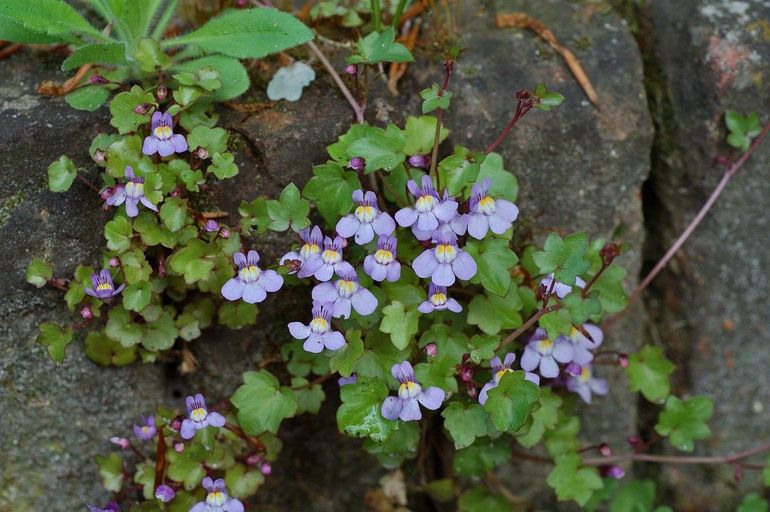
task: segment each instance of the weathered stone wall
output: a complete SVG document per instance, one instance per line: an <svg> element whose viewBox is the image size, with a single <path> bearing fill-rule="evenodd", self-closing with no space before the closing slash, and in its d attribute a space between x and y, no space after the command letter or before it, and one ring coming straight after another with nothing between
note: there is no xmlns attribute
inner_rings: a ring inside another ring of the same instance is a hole
<svg viewBox="0 0 770 512"><path fill-rule="evenodd" d="M710 160L724 149L721 114L726 108L761 111L769 97L760 80L767 79L767 34L764 2L652 1L642 13L643 42L658 128L651 185L641 190L649 172L653 133L644 88L643 62L625 21L587 1L464 1L453 19L463 36L464 51L451 86L456 95L446 121L452 132L449 143L484 148L504 126L515 103L515 91L544 82L567 96L564 105L552 113L532 112L499 148L520 186L521 225L540 241L549 230L586 230L592 235L629 241L631 249L623 258L632 288L641 269L645 235L650 259L687 223L721 175ZM64 152L87 168L87 141L108 125L105 110L93 114L73 112L63 101L34 95L34 87L44 79L65 79L57 70L58 57L27 49L0 64L0 152L0 287L4 298L0 306L0 438L9 441L0 458L0 510L79 510L83 503L103 501L93 456L108 449L107 437L130 429L130 424L160 401L176 406L191 388L222 397L237 387L241 375L289 339L283 322L307 297L284 294L264 303L258 328L235 331L217 327L190 345L201 365L198 373L179 378L173 363L104 369L89 362L74 342L63 365L53 365L34 341L39 321L69 318L58 291L34 289L24 283L24 268L32 257L42 255L56 264L56 275L69 275L78 263L95 263L102 246L102 226L110 214L101 212L95 194L77 182L68 194L51 194L46 187L45 167ZM684 370L677 373L678 391L711 395L720 403L712 423L717 439L698 448L709 453L742 448L768 436L768 352L765 348L769 259L761 247L769 234L765 214L769 152L764 148L735 180L655 292L651 306L657 324L647 325L640 307L605 337L607 348L631 351L648 338L661 341ZM316 63L318 78L299 102L252 114L223 111L222 123L234 132L241 175L212 189L212 202L233 213L241 199L279 192L290 180L304 185L313 164L325 161L325 147L353 121L348 106ZM363 494L381 475L375 461L335 431L336 384L330 383L320 417L294 419L281 431L286 448L261 494L260 501L276 510L362 511ZM585 410L584 438L608 441L620 448L626 435L648 426L644 415L640 421L621 372L610 368L605 371L617 391ZM437 45L417 50L424 64L412 67L400 86L404 94L393 98L378 83L366 117L372 120L386 116L397 122L419 110L420 99L412 93L441 79ZM494 28L495 13L523 10L546 23L561 42L572 48L599 92L601 111L590 105L561 58L529 31ZM725 504L736 501L729 476L669 468L661 479L680 509L715 510L708 485L696 493L697 482L717 482ZM524 483L548 470L516 463L500 472L510 488L545 510L556 510L548 490ZM269 261L280 256L290 241L274 234L258 247ZM262 91L252 91L246 101L265 99ZM723 331L727 319L735 326L730 333Z"/></svg>

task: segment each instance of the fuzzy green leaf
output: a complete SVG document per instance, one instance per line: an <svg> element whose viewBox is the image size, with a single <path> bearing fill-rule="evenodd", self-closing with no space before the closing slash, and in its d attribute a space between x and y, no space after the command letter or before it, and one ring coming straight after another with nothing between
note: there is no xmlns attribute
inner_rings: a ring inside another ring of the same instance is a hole
<svg viewBox="0 0 770 512"><path fill-rule="evenodd" d="M110 43L88 44L77 48L62 62L61 69L65 71L76 69L86 64L93 64L120 65L126 63L125 46L123 43Z"/></svg>

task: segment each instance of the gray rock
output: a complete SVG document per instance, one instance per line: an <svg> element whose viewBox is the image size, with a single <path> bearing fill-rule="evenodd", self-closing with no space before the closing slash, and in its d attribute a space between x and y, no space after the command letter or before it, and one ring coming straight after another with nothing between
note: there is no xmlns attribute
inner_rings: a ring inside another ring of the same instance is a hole
<svg viewBox="0 0 770 512"><path fill-rule="evenodd" d="M678 394L710 396L716 404L711 426L714 438L696 444L696 454L726 454L766 442L770 436L770 352L767 348L770 283L767 276L770 260L766 245L770 232L766 208L770 185L770 152L766 141L727 187L721 197L657 283L652 304L658 308L660 340L681 369L676 375ZM722 168L714 163L715 156L739 154L725 145L724 111L731 110L742 112L758 111L763 122L770 93L765 83L770 69L770 44L766 29L770 6L763 1L686 1L678 2L652 2L645 11L651 26L651 57L657 62L656 105L660 153L653 171L650 229L661 234L655 257L669 246L699 209L722 176ZM760 488L757 472L747 471L740 485L735 484L732 466L715 467L666 467L660 476L676 497L675 510L728 510L734 508L746 490Z"/></svg>

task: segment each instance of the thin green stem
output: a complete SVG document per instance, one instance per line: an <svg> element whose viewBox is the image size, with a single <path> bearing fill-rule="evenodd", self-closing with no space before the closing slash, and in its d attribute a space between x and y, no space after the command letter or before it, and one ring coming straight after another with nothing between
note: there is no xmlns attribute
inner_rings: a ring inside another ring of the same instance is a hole
<svg viewBox="0 0 770 512"><path fill-rule="evenodd" d="M381 30L381 17L380 0L371 0L372 19L373 19L375 31L380 32Z"/></svg>
<svg viewBox="0 0 770 512"><path fill-rule="evenodd" d="M394 16L392 24L396 29L398 28L400 23L401 17L405 9L408 0L399 0Z"/></svg>
<svg viewBox="0 0 770 512"><path fill-rule="evenodd" d="M169 0L165 7L161 16L151 35L152 39L158 40L161 38L166 28L172 17L176 11L179 0Z"/></svg>

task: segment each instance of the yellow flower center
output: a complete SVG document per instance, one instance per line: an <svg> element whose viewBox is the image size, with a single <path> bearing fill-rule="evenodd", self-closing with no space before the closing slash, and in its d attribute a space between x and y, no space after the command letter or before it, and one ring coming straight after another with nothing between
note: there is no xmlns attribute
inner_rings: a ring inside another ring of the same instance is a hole
<svg viewBox="0 0 770 512"><path fill-rule="evenodd" d="M226 496L223 492L219 491L214 491L207 494L206 503L211 506L221 507L225 502Z"/></svg>
<svg viewBox="0 0 770 512"><path fill-rule="evenodd" d="M439 244L435 250L435 255L437 260L441 263L451 263L456 258L457 254L457 249L453 245L447 244Z"/></svg>
<svg viewBox="0 0 770 512"><path fill-rule="evenodd" d="M499 382L504 375L509 372L512 372L512 370L508 368L503 368L495 373L494 380L495 378L495 382Z"/></svg>
<svg viewBox="0 0 770 512"><path fill-rule="evenodd" d="M312 255L317 253L320 251L320 247L316 244L309 244L305 243L300 250L300 254L305 261Z"/></svg>
<svg viewBox="0 0 770 512"><path fill-rule="evenodd" d="M337 289L339 297L347 298L351 297L358 289L358 283L355 281L348 281L343 279L339 279L336 284Z"/></svg>
<svg viewBox="0 0 770 512"><path fill-rule="evenodd" d="M390 250L382 249L378 249L375 254L375 259L378 263L386 265L390 264L393 260L393 255Z"/></svg>
<svg viewBox="0 0 770 512"><path fill-rule="evenodd" d="M323 333L327 332L329 328L329 324L325 318L321 317L316 317L311 321L310 326L311 330L316 333Z"/></svg>
<svg viewBox="0 0 770 512"><path fill-rule="evenodd" d="M140 197L144 195L144 184L136 182L130 181L125 185L125 190L126 194L130 197Z"/></svg>
<svg viewBox="0 0 770 512"><path fill-rule="evenodd" d="M160 139L164 140L170 138L173 134L173 129L169 126L162 125L156 127L154 131L155 136Z"/></svg>
<svg viewBox="0 0 770 512"><path fill-rule="evenodd" d="M479 210L486 215L490 215L494 213L496 208L495 200L491 196L486 196L481 199L478 203Z"/></svg>
<svg viewBox="0 0 770 512"><path fill-rule="evenodd" d="M421 386L417 383L412 381L408 381L400 385L398 393L399 393L399 397L403 399L416 397L421 391Z"/></svg>
<svg viewBox="0 0 770 512"><path fill-rule="evenodd" d="M417 199L416 204L416 208L418 212L424 212L431 211L435 205L436 199L433 195L426 195L425 196L421 196Z"/></svg>
<svg viewBox="0 0 770 512"><path fill-rule="evenodd" d="M193 410L192 410L190 414L190 418L194 421L199 422L204 421L207 416L207 410L201 407L199 407Z"/></svg>
<svg viewBox="0 0 770 512"><path fill-rule="evenodd" d="M447 298L446 294L442 293L436 293L431 296L431 301L434 306L437 307L443 306L447 302Z"/></svg>
<svg viewBox="0 0 770 512"><path fill-rule="evenodd" d="M580 381L585 382L586 382L591 378L592 374L590 369L586 367L583 367L579 376Z"/></svg>
<svg viewBox="0 0 770 512"><path fill-rule="evenodd" d="M328 249L323 251L322 256L323 261L328 264L335 264L341 260L342 256L337 250Z"/></svg>
<svg viewBox="0 0 770 512"><path fill-rule="evenodd" d="M549 339L542 339L537 342L538 351L543 354L548 354L552 351L553 345L553 341Z"/></svg>
<svg viewBox="0 0 770 512"><path fill-rule="evenodd" d="M259 279L261 272L259 268L253 265L251 265L240 270L239 276L242 281L249 282L255 282Z"/></svg>
<svg viewBox="0 0 770 512"><path fill-rule="evenodd" d="M363 223L371 223L374 219L376 211L372 206L362 206L357 207L355 211L355 215L358 220Z"/></svg>
<svg viewBox="0 0 770 512"><path fill-rule="evenodd" d="M109 285L111 284L105 283L101 283L96 287L96 291L110 291L112 290L112 286Z"/></svg>

